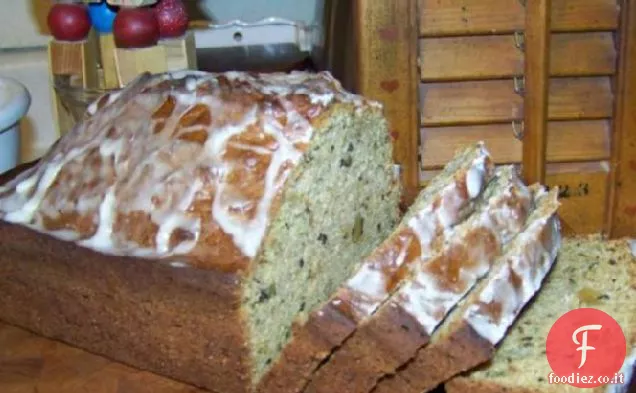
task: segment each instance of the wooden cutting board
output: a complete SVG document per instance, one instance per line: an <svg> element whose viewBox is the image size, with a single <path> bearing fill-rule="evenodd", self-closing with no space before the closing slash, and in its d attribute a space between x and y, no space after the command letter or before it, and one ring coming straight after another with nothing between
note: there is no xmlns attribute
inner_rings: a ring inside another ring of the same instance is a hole
<svg viewBox="0 0 636 393"><path fill-rule="evenodd" d="M53 340L46 339L21 329L0 322L0 392L5 393L205 393L205 391L147 372L140 371L132 368L86 352Z"/></svg>

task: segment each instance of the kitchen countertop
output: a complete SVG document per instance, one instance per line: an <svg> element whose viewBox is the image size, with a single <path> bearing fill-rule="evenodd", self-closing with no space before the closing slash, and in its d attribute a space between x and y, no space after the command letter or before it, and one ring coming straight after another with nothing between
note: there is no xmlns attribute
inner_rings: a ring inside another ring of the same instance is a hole
<svg viewBox="0 0 636 393"><path fill-rule="evenodd" d="M0 392L7 393L205 393L204 391L148 372L143 372L55 341L46 339L10 325L0 322Z"/></svg>

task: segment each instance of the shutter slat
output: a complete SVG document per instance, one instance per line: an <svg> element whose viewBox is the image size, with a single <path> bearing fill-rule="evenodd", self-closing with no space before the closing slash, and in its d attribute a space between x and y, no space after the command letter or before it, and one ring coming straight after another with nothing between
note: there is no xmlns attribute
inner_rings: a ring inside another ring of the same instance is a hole
<svg viewBox="0 0 636 393"><path fill-rule="evenodd" d="M612 102L613 104L613 96L611 86L611 82L609 77L596 77L592 78L560 78L552 79L550 84L549 117L552 120L585 119L589 119L610 118L613 113Z"/></svg>
<svg viewBox="0 0 636 393"><path fill-rule="evenodd" d="M519 0L482 0L478 1L460 0L419 0L420 24L420 35L426 37L489 34L505 34L524 29L525 10L521 5ZM618 12L616 0L553 0L552 5L551 31L602 31L615 30L618 25Z"/></svg>
<svg viewBox="0 0 636 393"><path fill-rule="evenodd" d="M508 122L523 119L523 98L514 92L513 80L491 80L486 81L451 82L441 83L424 83L420 85L421 119L421 126L435 126ZM549 116L551 120L599 119L612 117L612 95L609 77L582 77L580 78L552 78L550 84Z"/></svg>
<svg viewBox="0 0 636 393"><path fill-rule="evenodd" d="M422 150L421 148L422 168L426 170L442 168L445 164L451 160L455 152L462 147L480 140L484 141L493 158L497 164L519 163L521 161L522 145L520 141L514 137L511 124L491 124L485 125L421 128ZM551 121L548 126L547 158L548 162L573 162L595 160L605 160L609 158L609 122L605 120L593 120L591 121Z"/></svg>
<svg viewBox="0 0 636 393"><path fill-rule="evenodd" d="M523 52L515 47L514 35L496 35L492 36L478 36L435 38L420 39L420 63L421 77L423 81L473 80L485 79L506 78L523 75L524 59ZM550 70L552 76L581 76L612 75L615 69L616 55L612 34L608 32L593 32L591 33L565 33L553 34L551 46L551 65Z"/></svg>

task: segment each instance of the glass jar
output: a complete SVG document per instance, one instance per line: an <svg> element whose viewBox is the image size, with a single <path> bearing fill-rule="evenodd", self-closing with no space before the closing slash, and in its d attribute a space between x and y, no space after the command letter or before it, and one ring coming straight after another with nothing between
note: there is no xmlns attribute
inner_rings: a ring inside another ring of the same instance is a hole
<svg viewBox="0 0 636 393"><path fill-rule="evenodd" d="M106 93L119 90L120 89L86 88L72 81L69 77L56 77L53 83L53 87L61 108L57 108L65 113L59 115L66 120L60 122L60 133L63 135L72 129L74 125L88 117L87 109L89 105Z"/></svg>

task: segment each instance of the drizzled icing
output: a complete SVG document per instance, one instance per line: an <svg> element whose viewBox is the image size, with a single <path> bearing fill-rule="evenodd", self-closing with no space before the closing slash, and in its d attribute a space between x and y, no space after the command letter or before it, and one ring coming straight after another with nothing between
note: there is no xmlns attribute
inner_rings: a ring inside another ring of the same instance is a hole
<svg viewBox="0 0 636 393"><path fill-rule="evenodd" d="M312 121L334 103L349 103L358 110L365 107L381 108L379 104L347 92L330 74L301 72L264 74L230 72L218 74L189 71L141 77L121 91L104 95L88 107L86 119L63 137L38 164L0 188L0 218L106 253L156 258L211 253L222 259L251 258L257 254L270 218L270 213L292 169L300 162L314 134ZM197 247L201 245L223 245L228 237L234 247Z"/></svg>
<svg viewBox="0 0 636 393"><path fill-rule="evenodd" d="M360 268L347 282L344 287L332 301L332 305L342 310L347 307L346 311L349 316L359 320L373 313L392 291L411 266L430 256L435 242L444 242L449 234L448 230L460 220L460 210L467 206L470 201L478 196L493 175L492 165L486 149L480 149L476 158L471 161L461 176L454 177L440 190L439 195L424 206L408 220L404 228L397 234L388 239L370 256L365 260ZM341 301L346 298L346 305Z"/></svg>
<svg viewBox="0 0 636 393"><path fill-rule="evenodd" d="M506 243L511 235L521 229L532 204L533 193L512 173L504 175L500 172L501 181L507 183L501 192L497 192L468 219L456 227L452 236L439 253L423 263L414 266L416 270L411 278L405 282L391 298L388 306L404 308L430 335L448 313L472 287L478 279L487 273L492 261L502 244Z"/></svg>
<svg viewBox="0 0 636 393"><path fill-rule="evenodd" d="M463 318L476 332L494 345L501 340L523 307L539 289L545 276L556 258L560 243L560 225L557 217L553 214L558 206L556 202L556 192L549 196L545 197L547 203L552 203L554 208L543 212L541 217L535 220L511 242L509 252L503 255L501 263L497 265L497 270L488 278L488 282L478 295L476 301L468 306L463 314Z"/></svg>

